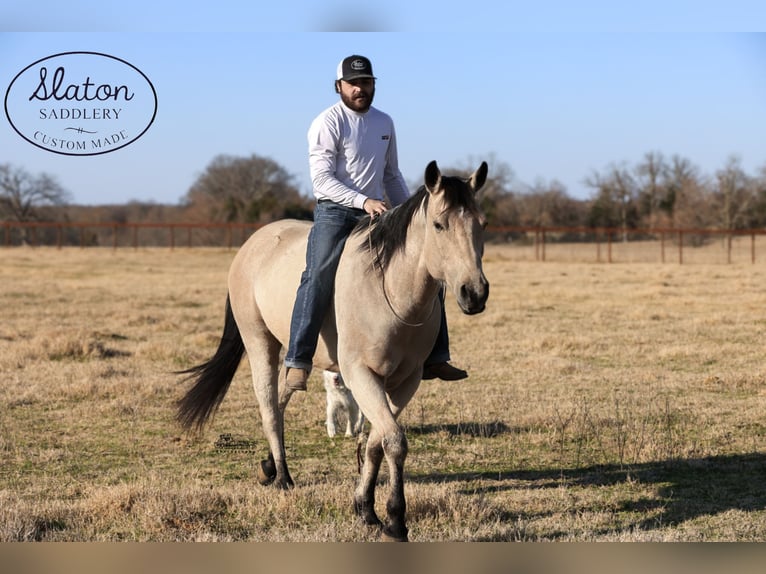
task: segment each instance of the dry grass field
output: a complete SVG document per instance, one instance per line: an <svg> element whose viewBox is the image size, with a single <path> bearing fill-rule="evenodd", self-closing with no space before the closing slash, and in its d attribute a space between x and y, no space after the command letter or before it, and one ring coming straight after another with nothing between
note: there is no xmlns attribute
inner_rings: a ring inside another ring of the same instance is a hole
<svg viewBox="0 0 766 574"><path fill-rule="evenodd" d="M517 259L511 247L488 246L484 265L492 290L485 314L463 317L452 300L447 301L454 363L470 370L470 379L457 383L426 381L402 418L411 445L406 470L410 538L414 541L766 541L766 268L763 263L706 263L698 257L693 264L538 262ZM357 476L355 440L327 437L324 425L324 391L318 374L312 375L308 392L294 396L288 411L286 437L295 489L284 493L257 485L254 468L266 449L246 361L213 423L201 435L184 435L174 421L174 404L186 388L172 372L206 360L216 347L222 325L227 269L235 251L216 249L140 250L19 248L0 250L0 541L369 541L377 536L356 526L350 501ZM387 486L377 489L382 512Z"/></svg>

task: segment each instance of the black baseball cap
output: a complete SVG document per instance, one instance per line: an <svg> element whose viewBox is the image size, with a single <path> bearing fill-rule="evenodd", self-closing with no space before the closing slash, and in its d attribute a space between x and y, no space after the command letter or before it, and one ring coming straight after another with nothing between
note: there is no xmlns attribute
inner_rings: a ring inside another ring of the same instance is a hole
<svg viewBox="0 0 766 574"><path fill-rule="evenodd" d="M376 79L373 74L372 65L369 59L363 56L357 55L352 55L343 59L338 65L336 79L348 81L355 79L366 78Z"/></svg>

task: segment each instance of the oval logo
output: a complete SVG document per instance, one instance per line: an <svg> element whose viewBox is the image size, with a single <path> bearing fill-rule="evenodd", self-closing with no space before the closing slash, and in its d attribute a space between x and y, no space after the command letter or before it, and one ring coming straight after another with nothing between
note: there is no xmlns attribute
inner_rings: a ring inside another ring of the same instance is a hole
<svg viewBox="0 0 766 574"><path fill-rule="evenodd" d="M157 94L149 78L135 66L117 57L95 52L67 52L46 57L31 64L16 75L7 89L5 97L5 113L13 129L28 142L44 150L64 155L85 156L109 153L125 147L140 138L153 123L157 110Z"/></svg>

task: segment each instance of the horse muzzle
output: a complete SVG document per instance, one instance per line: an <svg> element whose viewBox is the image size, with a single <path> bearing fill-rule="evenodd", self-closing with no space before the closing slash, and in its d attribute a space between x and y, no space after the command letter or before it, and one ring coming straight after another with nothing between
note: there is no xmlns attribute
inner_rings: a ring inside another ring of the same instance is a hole
<svg viewBox="0 0 766 574"><path fill-rule="evenodd" d="M465 314L470 315L481 313L485 310L486 304L489 294L489 284L483 275L477 285L462 284L457 295L457 301L460 308Z"/></svg>

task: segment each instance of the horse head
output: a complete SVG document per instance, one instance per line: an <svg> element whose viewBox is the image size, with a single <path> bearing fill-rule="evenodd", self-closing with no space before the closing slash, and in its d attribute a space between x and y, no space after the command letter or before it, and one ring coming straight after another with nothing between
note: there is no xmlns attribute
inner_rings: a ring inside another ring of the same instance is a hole
<svg viewBox="0 0 766 574"><path fill-rule="evenodd" d="M429 194L426 210L426 240L424 248L428 271L435 279L445 282L448 288L453 292L462 311L468 315L483 312L489 293L489 285L482 268L482 259L484 247L484 231L487 221L476 200L476 195L487 180L488 167L485 161L468 179L442 175L436 162L432 160L425 169L425 187Z"/></svg>

